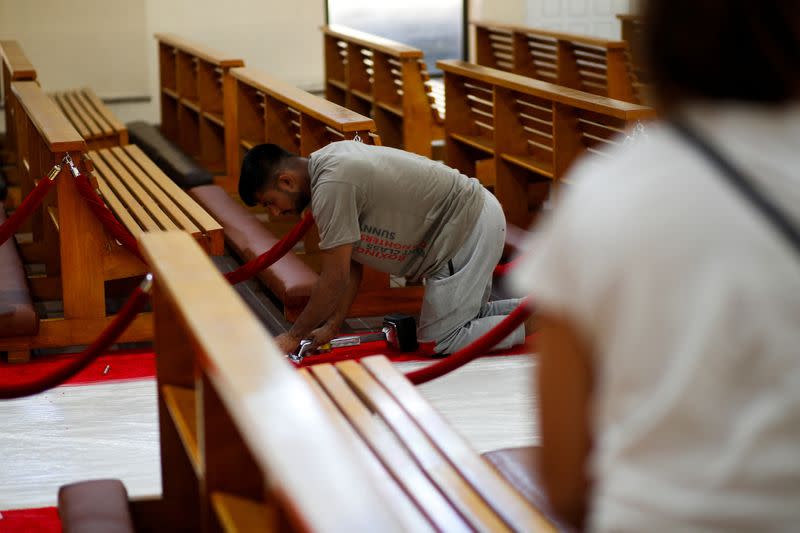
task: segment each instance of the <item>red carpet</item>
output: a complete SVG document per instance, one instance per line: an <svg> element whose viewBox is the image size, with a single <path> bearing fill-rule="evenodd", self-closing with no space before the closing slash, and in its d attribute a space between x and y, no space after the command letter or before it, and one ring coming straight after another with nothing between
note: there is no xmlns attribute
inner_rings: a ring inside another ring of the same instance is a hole
<svg viewBox="0 0 800 533"><path fill-rule="evenodd" d="M106 382L154 377L156 373L155 360L155 354L149 349L112 352L100 357L66 382L65 385L77 385L89 383ZM74 358L77 354L63 354L38 358L34 358L31 362L22 364L0 364L0 386L32 381L37 378L67 364Z"/></svg>
<svg viewBox="0 0 800 533"><path fill-rule="evenodd" d="M386 343L382 341L376 341L353 347L335 349L330 352L308 356L303 362L298 365L302 367L311 365L341 361L347 359L357 360L374 354L383 354L393 361L401 362L412 361L428 361L432 363L442 359L433 355L432 346L421 345L417 352L406 353L393 352L387 349ZM526 344L515 346L509 349L485 354L485 356L501 356L518 355L532 353L535 342L535 334L526 337Z"/></svg>
<svg viewBox="0 0 800 533"><path fill-rule="evenodd" d="M56 507L41 508L1 511L2 519L0 519L0 532L5 533L60 533L62 530Z"/></svg>

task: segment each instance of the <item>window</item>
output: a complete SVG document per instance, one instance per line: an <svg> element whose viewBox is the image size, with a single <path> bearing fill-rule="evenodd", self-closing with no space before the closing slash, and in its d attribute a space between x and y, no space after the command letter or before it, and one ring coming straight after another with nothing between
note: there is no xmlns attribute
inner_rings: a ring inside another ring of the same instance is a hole
<svg viewBox="0 0 800 533"><path fill-rule="evenodd" d="M328 24L338 24L393 40L422 49L429 70L432 74L440 72L434 68L438 59L465 59L465 36L466 4L465 0L404 0L400 2L391 2L383 0L327 0Z"/></svg>

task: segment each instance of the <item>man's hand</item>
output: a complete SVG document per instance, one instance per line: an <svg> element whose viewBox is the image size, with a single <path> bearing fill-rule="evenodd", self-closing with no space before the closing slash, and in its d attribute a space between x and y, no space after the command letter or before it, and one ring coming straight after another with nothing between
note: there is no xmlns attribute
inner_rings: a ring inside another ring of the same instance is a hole
<svg viewBox="0 0 800 533"><path fill-rule="evenodd" d="M297 350L299 344L302 339L296 338L288 333L283 333L276 337L275 336L275 341L278 346L281 353L286 354L292 353Z"/></svg>
<svg viewBox="0 0 800 533"><path fill-rule="evenodd" d="M319 348L319 346L326 344L335 336L338 329L336 325L329 322L326 323L312 331L309 337L312 341L311 347L315 350Z"/></svg>

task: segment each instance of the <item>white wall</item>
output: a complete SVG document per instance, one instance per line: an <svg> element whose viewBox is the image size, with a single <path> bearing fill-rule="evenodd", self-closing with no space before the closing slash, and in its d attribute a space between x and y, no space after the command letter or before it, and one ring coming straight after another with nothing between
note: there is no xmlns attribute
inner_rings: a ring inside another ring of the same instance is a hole
<svg viewBox="0 0 800 533"><path fill-rule="evenodd" d="M525 24L534 27L612 39L621 39L621 34L619 22L616 18L616 14L629 13L631 9L631 0L527 0Z"/></svg>

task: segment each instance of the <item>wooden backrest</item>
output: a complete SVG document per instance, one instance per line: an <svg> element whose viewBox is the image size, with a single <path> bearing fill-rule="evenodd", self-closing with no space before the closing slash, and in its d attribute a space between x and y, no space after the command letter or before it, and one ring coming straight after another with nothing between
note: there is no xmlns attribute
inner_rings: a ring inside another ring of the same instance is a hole
<svg viewBox="0 0 800 533"><path fill-rule="evenodd" d="M0 56L2 56L2 84L6 138L7 151L9 152L13 163L16 150L16 135L13 130L15 125L13 115L15 108L13 101L14 96L11 90L12 81L36 80L37 74L33 66L24 54L18 42L10 40L0 41Z"/></svg>
<svg viewBox="0 0 800 533"><path fill-rule="evenodd" d="M381 144L381 139L375 133L375 124L372 119L320 98L258 70L249 68L232 69L235 86L237 125L237 142L239 151L235 176L238 182L239 164L246 151L260 143L274 143L295 154L307 156L331 142L359 137L362 142L370 144Z"/></svg>
<svg viewBox="0 0 800 533"><path fill-rule="evenodd" d="M472 22L476 29L476 59L478 64L566 86L594 94L635 103L641 103L640 84L632 67L626 41L615 41L512 25L489 22Z"/></svg>
<svg viewBox="0 0 800 533"><path fill-rule="evenodd" d="M446 163L480 179L486 185L493 188L510 222L522 227L528 226L541 205L548 197L551 184L559 182L577 156L586 151L601 155L617 141L616 137L635 122L654 117L654 109L635 104L598 96L566 87L457 60L438 61L437 66L444 71L448 114L445 121L446 143Z"/></svg>
<svg viewBox="0 0 800 533"><path fill-rule="evenodd" d="M220 179L223 185L233 176L238 177L233 171L237 150L235 138L236 127L232 96L234 83L230 75L231 68L244 66L244 61L171 34L157 33L159 61L161 109L161 127L163 134L215 174L226 176Z"/></svg>
<svg viewBox="0 0 800 533"><path fill-rule="evenodd" d="M199 247L183 232L144 234L140 244L155 276L153 303L155 319L163 497L160 512L160 530L205 531L223 527L229 531L401 531L402 521L355 450L341 427L335 424L324 406L275 346L271 337Z"/></svg>
<svg viewBox="0 0 800 533"><path fill-rule="evenodd" d="M435 103L429 82L429 77L421 50L401 43L339 25L322 26L324 36L325 58L326 98L366 116L373 116L384 144L427 156L431 155L431 141L440 137L436 128L441 125L443 118Z"/></svg>

